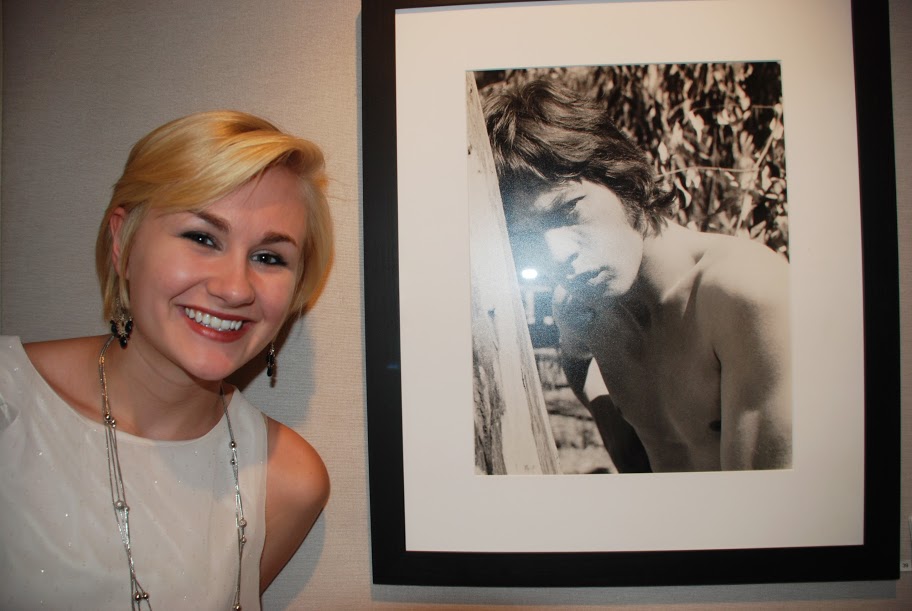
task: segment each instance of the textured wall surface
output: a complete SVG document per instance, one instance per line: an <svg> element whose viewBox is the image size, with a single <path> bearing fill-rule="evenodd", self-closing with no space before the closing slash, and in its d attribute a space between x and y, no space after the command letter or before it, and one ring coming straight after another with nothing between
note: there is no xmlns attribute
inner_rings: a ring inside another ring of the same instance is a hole
<svg viewBox="0 0 912 611"><path fill-rule="evenodd" d="M360 96L360 3L356 0L272 0L266 3L237 0L98 0L79 2L5 0L3 10L2 227L0 262L0 331L34 340L104 332L93 270L93 242L98 221L131 144L150 129L179 115L220 106L263 114L288 130L311 138L324 147L333 179L331 196L338 236L335 270L319 305L293 328L280 354L281 377L272 389L262 376L251 376L246 391L252 401L308 438L324 457L333 479L333 497L304 546L264 596L265 609L433 608L438 609L528 605L537 608L735 608L894 608L912 604L912 575L906 573L899 582L601 589L493 589L372 586L371 582L364 389L361 240L361 194L359 105L371 103ZM912 56L912 2L893 0L892 6L903 321L904 413L909 412L912 383L912 182L903 170L912 166L912 83L907 66ZM904 422L904 494L912 492L912 423ZM897 532L905 558L910 556L909 531L898 522ZM912 501L904 497L903 515L912 515Z"/></svg>

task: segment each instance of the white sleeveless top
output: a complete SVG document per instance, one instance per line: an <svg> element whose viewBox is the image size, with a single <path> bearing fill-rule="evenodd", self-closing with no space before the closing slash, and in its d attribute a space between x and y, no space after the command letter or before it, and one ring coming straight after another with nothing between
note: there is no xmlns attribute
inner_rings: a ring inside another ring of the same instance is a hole
<svg viewBox="0 0 912 611"><path fill-rule="evenodd" d="M87 419L64 402L32 366L18 338L0 337L0 606L1 610L38 609L130 609L131 599L128 562L112 506L100 401L98 421ZM189 441L155 441L117 432L118 450L130 516L131 546L138 580L149 594L153 610L232 609L238 565L234 482L231 469L228 427L224 417L207 435ZM242 572L241 603L245 611L259 610L259 565L264 543L267 441L265 417L236 391L228 407L239 455L241 492L247 525Z"/></svg>

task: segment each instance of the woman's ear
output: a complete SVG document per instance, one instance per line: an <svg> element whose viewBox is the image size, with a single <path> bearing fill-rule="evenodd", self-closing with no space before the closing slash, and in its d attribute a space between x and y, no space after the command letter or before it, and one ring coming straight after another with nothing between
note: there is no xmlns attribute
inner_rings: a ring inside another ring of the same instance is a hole
<svg viewBox="0 0 912 611"><path fill-rule="evenodd" d="M118 275L125 277L121 268L122 246L122 232L126 219L127 213L123 206L118 206L113 212L109 220L109 228L112 238L112 263Z"/></svg>

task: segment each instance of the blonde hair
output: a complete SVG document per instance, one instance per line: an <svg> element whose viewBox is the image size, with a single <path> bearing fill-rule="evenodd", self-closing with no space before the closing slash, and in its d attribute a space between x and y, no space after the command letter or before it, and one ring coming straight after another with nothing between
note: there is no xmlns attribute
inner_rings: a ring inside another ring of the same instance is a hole
<svg viewBox="0 0 912 611"><path fill-rule="evenodd" d="M238 111L209 111L190 115L170 122L156 129L137 142L131 151L101 223L96 243L96 271L100 281L105 319L114 318L117 300L129 311L129 288L125 279L117 273L113 261L114 242L109 221L119 207L127 213L120 231L120 269L125 270L129 260L134 235L149 210L199 211L274 167L285 167L299 178L303 198L308 208L307 233L302 251L302 272L297 282L289 314L300 314L313 304L323 287L333 256L332 224L325 193L327 182L322 151L313 142L286 134L264 119Z"/></svg>

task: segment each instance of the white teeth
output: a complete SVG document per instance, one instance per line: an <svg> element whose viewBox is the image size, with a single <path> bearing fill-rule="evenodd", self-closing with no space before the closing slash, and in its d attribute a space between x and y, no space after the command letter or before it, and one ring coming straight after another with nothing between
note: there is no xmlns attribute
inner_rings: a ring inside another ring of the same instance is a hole
<svg viewBox="0 0 912 611"><path fill-rule="evenodd" d="M240 320L235 320L221 319L215 316L195 310L191 308L185 308L185 313L187 317L194 320L198 323L204 326L220 331L239 330L244 322Z"/></svg>

